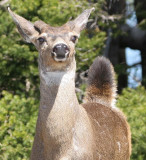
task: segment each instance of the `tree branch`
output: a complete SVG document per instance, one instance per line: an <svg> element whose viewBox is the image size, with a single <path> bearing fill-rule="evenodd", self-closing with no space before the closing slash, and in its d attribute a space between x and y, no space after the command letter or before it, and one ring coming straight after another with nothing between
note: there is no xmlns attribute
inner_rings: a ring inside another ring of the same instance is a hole
<svg viewBox="0 0 146 160"><path fill-rule="evenodd" d="M133 49L135 49L144 50L146 46L146 31L142 30L136 26L137 27L130 27L130 26L126 24L122 26L121 29L123 31L123 35L121 36L120 37L120 46L123 47L129 47Z"/></svg>
<svg viewBox="0 0 146 160"><path fill-rule="evenodd" d="M9 0L3 0L1 1L0 2L0 6L4 6Z"/></svg>
<svg viewBox="0 0 146 160"><path fill-rule="evenodd" d="M132 68L138 65L141 65L141 62L137 62L139 63L136 63L132 65L128 65L127 68Z"/></svg>

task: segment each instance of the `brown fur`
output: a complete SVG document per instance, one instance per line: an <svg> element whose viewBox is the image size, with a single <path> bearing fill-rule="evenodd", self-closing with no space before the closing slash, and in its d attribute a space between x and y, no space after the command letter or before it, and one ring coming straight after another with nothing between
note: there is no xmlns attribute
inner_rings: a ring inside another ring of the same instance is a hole
<svg viewBox="0 0 146 160"><path fill-rule="evenodd" d="M94 155L94 159L103 160L110 160L108 159L115 160L128 160L131 153L131 139L129 126L124 115L123 116L122 112L117 109L116 109L109 107L96 103L87 103L82 106L86 109L86 110L90 118L92 125L94 135L95 145Z"/></svg>
<svg viewBox="0 0 146 160"><path fill-rule="evenodd" d="M70 40L73 35L79 36L80 32L85 26L92 9L86 10L74 20L60 27L52 27L41 21L38 21L33 24L25 19L15 14L9 9L9 11L20 33L26 41L34 44L39 52L40 89L40 104L38 118L36 126L36 132L31 153L31 160L129 160L131 151L130 131L125 116L116 108L112 104L112 102L115 98L115 91L116 89L113 74L113 70L112 66L108 60L101 57L95 60L89 71L89 85L87 89L86 99L86 103L82 105L79 105L75 92L75 72L76 68L75 55L75 44ZM54 59L51 53L53 48L57 43L64 43L69 47L70 51L68 56L65 61L60 62ZM38 39L40 37L46 40L41 44L39 43Z"/></svg>

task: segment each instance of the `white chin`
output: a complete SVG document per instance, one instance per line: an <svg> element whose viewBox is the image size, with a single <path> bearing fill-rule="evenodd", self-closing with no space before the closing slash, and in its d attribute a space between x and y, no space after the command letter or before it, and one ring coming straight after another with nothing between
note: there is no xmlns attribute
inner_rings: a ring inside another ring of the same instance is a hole
<svg viewBox="0 0 146 160"><path fill-rule="evenodd" d="M66 61L67 58L59 59L55 57L54 56L54 60L58 62L62 62Z"/></svg>

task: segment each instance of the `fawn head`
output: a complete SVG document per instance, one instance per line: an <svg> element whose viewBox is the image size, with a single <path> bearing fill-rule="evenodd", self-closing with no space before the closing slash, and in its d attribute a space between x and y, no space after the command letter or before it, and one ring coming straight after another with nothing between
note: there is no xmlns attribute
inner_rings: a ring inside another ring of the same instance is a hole
<svg viewBox="0 0 146 160"><path fill-rule="evenodd" d="M94 8L85 10L82 14L81 14L74 20L68 22L62 26L60 27L53 27L40 20L33 23L32 23L24 18L14 13L8 8L9 12L13 19L17 27L19 32L26 42L34 44L36 48L39 52L39 65L46 69L46 70L53 71L57 70L62 70L68 67L74 59L75 51L75 44L76 44L79 37L81 31L85 28L88 21L88 19L92 10L94 10Z"/></svg>

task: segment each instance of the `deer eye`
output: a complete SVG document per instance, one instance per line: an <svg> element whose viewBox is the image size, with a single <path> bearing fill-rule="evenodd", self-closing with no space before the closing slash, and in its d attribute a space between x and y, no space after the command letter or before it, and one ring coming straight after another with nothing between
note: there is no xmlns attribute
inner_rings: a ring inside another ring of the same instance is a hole
<svg viewBox="0 0 146 160"><path fill-rule="evenodd" d="M72 36L70 40L74 43L75 43L78 37L76 36Z"/></svg>
<svg viewBox="0 0 146 160"><path fill-rule="evenodd" d="M39 42L41 44L46 41L45 40L45 39L41 37L37 39Z"/></svg>

